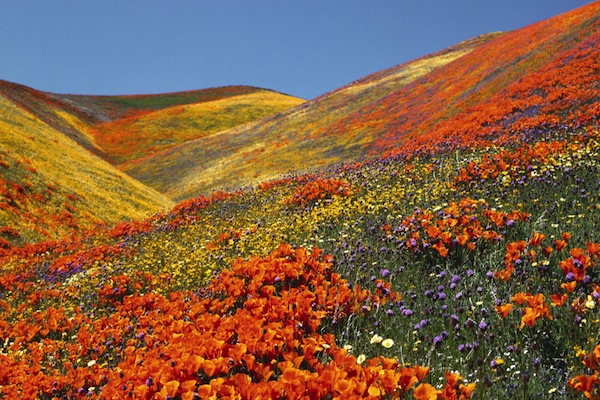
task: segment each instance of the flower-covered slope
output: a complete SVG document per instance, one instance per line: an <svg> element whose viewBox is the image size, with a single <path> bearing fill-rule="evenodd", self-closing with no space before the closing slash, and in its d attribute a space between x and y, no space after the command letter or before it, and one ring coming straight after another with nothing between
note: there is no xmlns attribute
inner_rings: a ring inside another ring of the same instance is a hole
<svg viewBox="0 0 600 400"><path fill-rule="evenodd" d="M8 233L1 235L2 245L24 243L56 238L92 227L98 223L114 223L132 219L140 219L172 206L171 200L115 168L114 160L131 159L148 155L154 149L166 147L274 113L302 102L302 100L267 90L243 86L235 86L169 94L132 96L90 96L60 95L41 92L15 83L0 81L0 164L0 229L6 229Z"/></svg>
<svg viewBox="0 0 600 400"><path fill-rule="evenodd" d="M57 239L67 234L94 227L98 223L114 223L126 220L143 218L172 206L171 200L136 181L88 151L67 135L53 128L0 95L0 185L0 244L3 248L12 244L34 242L46 239Z"/></svg>
<svg viewBox="0 0 600 400"><path fill-rule="evenodd" d="M176 102L175 93L171 102L159 102L161 95L148 96L146 109L132 109L122 117L95 124L89 131L108 157L118 166L128 162L141 163L152 173L155 166L143 160L160 151L191 140L212 135L218 132L281 112L304 102L304 100L268 90L242 86L225 88L209 89L200 92L216 93L211 96L187 99L195 102ZM143 182L155 187L153 181ZM133 102L132 107L139 104ZM185 91L181 96L185 98Z"/></svg>
<svg viewBox="0 0 600 400"><path fill-rule="evenodd" d="M490 110L491 132L469 135L457 128L455 136L431 136L428 142L411 142L393 152L337 164L310 174L291 174L231 192L219 191L185 200L167 212L112 226L102 226L59 240L11 246L11 227L1 228L0 277L0 398L13 399L317 399L532 399L596 399L600 397L600 141L593 76L598 74L597 47L583 47L593 42L593 35L574 35L595 25L595 18L580 19L598 6L594 4L537 26L580 26L571 30L578 43L518 82L526 88L537 81L547 102L534 120L515 112L504 127ZM569 79L540 83L565 68L582 83L565 86ZM6 152L3 163L33 172L27 162L18 163ZM488 46L487 39L446 67ZM530 91L517 92L530 99Z"/></svg>
<svg viewBox="0 0 600 400"><path fill-rule="evenodd" d="M290 171L300 171L364 156L364 145L374 139L368 134L356 135L351 128L342 136L323 135L319 132L340 120L383 98L436 69L461 57L492 38L494 34L470 40L436 54L426 56L414 61L376 73L279 114L171 148L136 163L131 163L123 167L125 171L140 180L156 182L155 188L175 199L182 200L213 189L242 186L273 178Z"/></svg>
<svg viewBox="0 0 600 400"><path fill-rule="evenodd" d="M476 148L407 159L397 156L342 166L322 174L290 176L232 193L221 192L184 201L168 212L148 219L95 230L86 236L1 250L0 298L0 396L7 398L120 398L124 399L269 398L445 398L592 398L599 395L600 329L599 219L600 213L600 133L593 126L538 129L534 141L480 151Z"/></svg>

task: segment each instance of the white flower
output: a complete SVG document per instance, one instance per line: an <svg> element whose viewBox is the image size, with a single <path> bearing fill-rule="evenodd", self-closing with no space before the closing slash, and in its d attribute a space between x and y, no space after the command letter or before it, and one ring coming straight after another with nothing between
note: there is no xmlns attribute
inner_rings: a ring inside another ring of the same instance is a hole
<svg viewBox="0 0 600 400"><path fill-rule="evenodd" d="M364 354L360 354L357 358L356 360L357 364L361 364L366 360L366 356Z"/></svg>
<svg viewBox="0 0 600 400"><path fill-rule="evenodd" d="M388 338L388 339L383 340L381 343L382 346L386 348L390 348L394 345L394 341L393 340Z"/></svg>
<svg viewBox="0 0 600 400"><path fill-rule="evenodd" d="M383 337L379 336L378 334L374 334L370 341L371 344L380 343L383 341Z"/></svg>

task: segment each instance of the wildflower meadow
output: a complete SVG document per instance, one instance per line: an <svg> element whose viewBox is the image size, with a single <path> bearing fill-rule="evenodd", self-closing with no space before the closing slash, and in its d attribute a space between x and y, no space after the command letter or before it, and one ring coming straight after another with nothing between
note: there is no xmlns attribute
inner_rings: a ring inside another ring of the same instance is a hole
<svg viewBox="0 0 600 400"><path fill-rule="evenodd" d="M599 133L591 127L538 130L536 142L404 159L398 156L337 167L322 173L287 177L231 192L216 192L180 203L169 212L72 237L2 250L0 317L0 394L5 398L144 398L149 399L254 398L596 398L599 390L600 328L600 289L597 263L600 256L599 219Z"/></svg>

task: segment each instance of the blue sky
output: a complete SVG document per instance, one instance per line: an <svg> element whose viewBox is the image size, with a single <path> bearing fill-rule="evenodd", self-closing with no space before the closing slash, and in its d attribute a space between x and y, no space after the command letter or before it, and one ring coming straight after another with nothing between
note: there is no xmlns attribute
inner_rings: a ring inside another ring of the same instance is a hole
<svg viewBox="0 0 600 400"><path fill-rule="evenodd" d="M229 0L164 1L110 0L0 0L0 79L16 82L41 90L59 93L94 94L128 94L159 93L240 84L259 86L310 99L371 73L403 63L483 33L513 30L587 4L592 1L564 0L420 0L416 1L318 0L295 1Z"/></svg>

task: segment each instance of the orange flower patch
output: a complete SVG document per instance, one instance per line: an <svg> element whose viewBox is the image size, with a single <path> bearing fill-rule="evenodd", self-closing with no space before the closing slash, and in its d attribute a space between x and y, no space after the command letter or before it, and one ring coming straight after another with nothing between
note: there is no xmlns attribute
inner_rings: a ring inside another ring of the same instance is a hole
<svg viewBox="0 0 600 400"><path fill-rule="evenodd" d="M334 196L348 196L350 193L350 186L348 182L336 179L321 179L317 178L298 187L292 196L288 201L298 205L305 206L310 203L314 202L318 200L331 198Z"/></svg>

